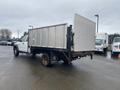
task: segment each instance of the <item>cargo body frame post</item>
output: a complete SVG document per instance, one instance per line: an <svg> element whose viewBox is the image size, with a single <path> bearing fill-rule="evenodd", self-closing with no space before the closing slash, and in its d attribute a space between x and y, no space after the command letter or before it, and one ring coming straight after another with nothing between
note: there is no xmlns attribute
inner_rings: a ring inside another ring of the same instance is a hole
<svg viewBox="0 0 120 90"><path fill-rule="evenodd" d="M67 44L68 56L69 60L68 60L70 64L72 60L72 55L71 48L73 44L73 40L71 39L73 39L72 26L71 24L67 29Z"/></svg>

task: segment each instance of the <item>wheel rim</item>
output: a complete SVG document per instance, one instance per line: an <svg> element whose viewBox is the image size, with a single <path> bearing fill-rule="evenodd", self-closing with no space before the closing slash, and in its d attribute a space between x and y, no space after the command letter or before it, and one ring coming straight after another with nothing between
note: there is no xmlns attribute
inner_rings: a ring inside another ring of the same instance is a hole
<svg viewBox="0 0 120 90"><path fill-rule="evenodd" d="M45 66L49 64L48 63L46 60L43 60L43 63Z"/></svg>
<svg viewBox="0 0 120 90"><path fill-rule="evenodd" d="M44 56L43 56L42 60L42 64L46 66L48 65L48 58Z"/></svg>

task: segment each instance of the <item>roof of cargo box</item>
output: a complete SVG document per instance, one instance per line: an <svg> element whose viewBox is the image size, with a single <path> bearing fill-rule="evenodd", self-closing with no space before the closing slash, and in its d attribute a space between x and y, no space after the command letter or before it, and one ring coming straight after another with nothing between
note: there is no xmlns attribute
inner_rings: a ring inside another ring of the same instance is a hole
<svg viewBox="0 0 120 90"><path fill-rule="evenodd" d="M82 17L80 18L85 19L93 23L95 23L95 22L87 18L76 13L75 12L74 17L72 23L70 22L69 24L67 23L55 24L46 26L40 27L29 29L30 30L35 30L39 29L52 27L64 25L69 26L69 25L73 25L72 28L73 28L73 32L74 32L75 20L77 17Z"/></svg>
<svg viewBox="0 0 120 90"><path fill-rule="evenodd" d="M93 23L96 23L90 19L87 18L83 16L76 13L75 13L74 17L74 21L76 16L77 17L78 16L83 18Z"/></svg>
<svg viewBox="0 0 120 90"><path fill-rule="evenodd" d="M31 30L35 30L45 28L54 27L64 25L68 25L68 23L61 23L63 24L59 24L46 26L36 28L28 29Z"/></svg>

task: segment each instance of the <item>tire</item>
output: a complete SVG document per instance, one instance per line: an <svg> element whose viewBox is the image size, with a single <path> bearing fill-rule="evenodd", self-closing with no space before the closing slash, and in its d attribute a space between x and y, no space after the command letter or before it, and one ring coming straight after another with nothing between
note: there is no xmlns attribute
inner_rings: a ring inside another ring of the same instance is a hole
<svg viewBox="0 0 120 90"><path fill-rule="evenodd" d="M107 54L107 48L104 48L103 53L106 57Z"/></svg>
<svg viewBox="0 0 120 90"><path fill-rule="evenodd" d="M48 55L47 54L43 54L41 60L41 64L48 67L49 66L51 65L51 62Z"/></svg>
<svg viewBox="0 0 120 90"><path fill-rule="evenodd" d="M14 56L17 57L19 56L19 51L17 47L14 47Z"/></svg>

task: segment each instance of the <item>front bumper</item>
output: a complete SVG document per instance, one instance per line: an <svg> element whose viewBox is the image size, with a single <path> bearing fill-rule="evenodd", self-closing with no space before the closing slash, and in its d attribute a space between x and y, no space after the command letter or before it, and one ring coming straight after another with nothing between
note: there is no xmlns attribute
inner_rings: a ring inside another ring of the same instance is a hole
<svg viewBox="0 0 120 90"><path fill-rule="evenodd" d="M105 50L102 48L95 48L95 51L98 52L103 52Z"/></svg>

